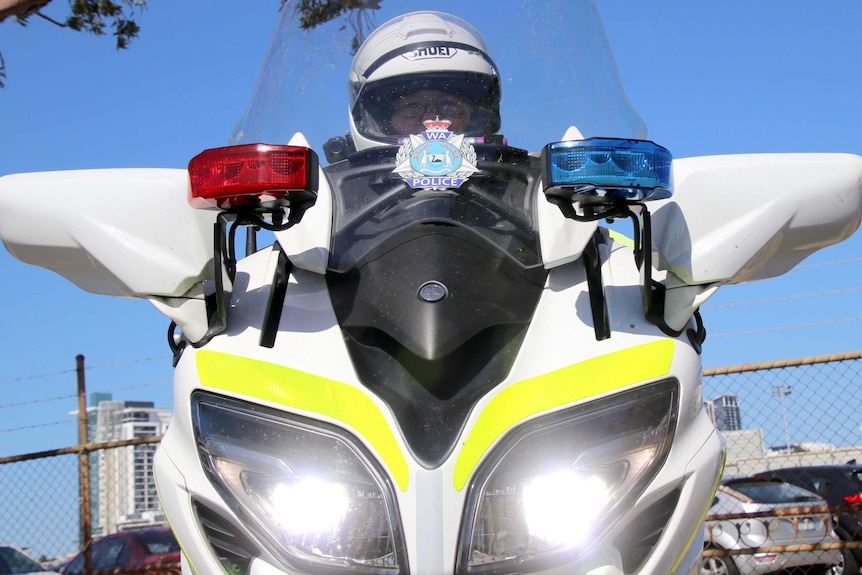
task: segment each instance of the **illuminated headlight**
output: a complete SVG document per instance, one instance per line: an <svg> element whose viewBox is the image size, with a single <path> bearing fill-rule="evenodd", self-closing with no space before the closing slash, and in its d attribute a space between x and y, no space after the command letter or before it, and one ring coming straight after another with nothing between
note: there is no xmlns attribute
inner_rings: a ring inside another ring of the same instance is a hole
<svg viewBox="0 0 862 575"><path fill-rule="evenodd" d="M607 198L611 200L639 201L670 198L671 194L671 178L672 156L667 149L650 141L606 138L593 138L585 140L567 141L548 144L543 151L543 180L546 194L569 199L587 200L591 198Z"/></svg>
<svg viewBox="0 0 862 575"><path fill-rule="evenodd" d="M670 446L677 418L678 386L674 381L666 381L537 419L513 430L482 464L469 488L459 554L458 573L520 573L541 570L575 561L595 545L644 491L663 464Z"/></svg>
<svg viewBox="0 0 862 575"><path fill-rule="evenodd" d="M406 573L406 561L392 486L382 471L360 443L340 429L318 422L244 403L199 392L192 396L194 426L200 457L209 479L234 512L245 521L267 547L287 564L307 572L343 570L353 573Z"/></svg>

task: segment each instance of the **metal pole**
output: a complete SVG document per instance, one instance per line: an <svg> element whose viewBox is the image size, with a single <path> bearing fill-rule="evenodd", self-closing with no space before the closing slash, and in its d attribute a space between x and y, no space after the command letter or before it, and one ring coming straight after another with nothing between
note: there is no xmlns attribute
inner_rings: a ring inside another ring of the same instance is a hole
<svg viewBox="0 0 862 575"><path fill-rule="evenodd" d="M79 457L80 495L81 506L80 513L80 540L81 546L84 551L85 571L89 573L92 569L91 540L92 538L91 515L90 478L89 453L84 448L89 442L88 433L86 403L86 388L84 372L84 356L79 354L76 358L78 401L78 415Z"/></svg>
<svg viewBox="0 0 862 575"><path fill-rule="evenodd" d="M786 444L787 454L791 453L791 448L787 415L787 412L785 404L785 398L790 392L789 387L786 392L782 392L781 401L783 416Z"/></svg>
<svg viewBox="0 0 862 575"><path fill-rule="evenodd" d="M786 407L785 404L785 397L790 395L791 391L791 386L773 386L772 391L773 397L779 397L781 404L785 435L785 451L787 454L791 453L789 430Z"/></svg>

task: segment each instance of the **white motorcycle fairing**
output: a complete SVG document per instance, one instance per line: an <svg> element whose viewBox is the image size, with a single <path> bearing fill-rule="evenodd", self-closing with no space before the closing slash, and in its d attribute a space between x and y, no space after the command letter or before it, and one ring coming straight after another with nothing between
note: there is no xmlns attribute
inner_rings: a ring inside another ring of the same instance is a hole
<svg viewBox="0 0 862 575"><path fill-rule="evenodd" d="M236 260L225 246L225 221L246 213L195 209L186 202L193 192L187 170L97 170L13 175L0 178L0 239L22 261L56 271L88 292L147 299L176 324L174 415L156 458L156 481L163 508L183 549L183 573L408 575L550 573L621 575L699 573L703 522L723 466L723 442L703 408L700 349L705 337L696 309L722 285L767 278L786 272L810 253L852 235L862 219L862 157L843 154L788 154L686 158L672 161L672 198L629 204L639 209L633 247L589 217L574 218L544 197L543 156L497 141L475 144L477 171L460 189L408 189L395 172L398 146L369 149L315 170L315 203L293 227L274 225L273 245ZM477 3L452 8L505 48L496 61L507 77L502 113L507 141L534 151L554 141L602 137L644 140L647 130L626 100L592 2L497 2L493 16ZM231 143L286 142L301 149L321 149L333 133L327 86L343 84L350 59L338 21L300 33L289 2L280 20L251 105ZM582 212L619 203L574 194L569 207ZM422 4L382 2L379 19ZM510 35L514 20L524 33Z"/></svg>
<svg viewBox="0 0 862 575"><path fill-rule="evenodd" d="M401 427L385 404L357 379L321 273L295 266L289 278L277 336L271 348L260 347L261 330L282 251L272 247L240 261L233 287L228 331L199 350L188 346L177 366L175 400L178 409L158 456L158 489L180 540L200 542L184 546L187 561L198 573L218 572L219 556L244 548L222 540L221 529L241 539L246 518L236 516L199 466L187 464L198 459L189 398L199 389L337 426L379 458L393 487L394 503L404 521L403 535L410 572L449 572L440 558L455 556L471 477L509 432L558 413L658 381L699 382L700 359L685 337L672 340L644 318L640 282L630 249L607 239L599 245L602 275L607 291L611 338L596 342L589 310L589 296L582 258L552 267L519 352L506 379L478 401L465 421L457 445L437 466L422 466L397 430ZM711 231L728 221L706 217L699 207L714 215L715 206L686 199L698 197L698 190L685 186L697 180L695 171L676 183L676 195L655 212L654 231L658 253L713 254L714 259L679 259L667 268L678 277L691 277L678 270L724 268L729 277L710 276L710 283L690 286L696 289L764 274L766 259L753 257L769 248L774 259L793 258L850 234L859 221L861 159L854 156L789 155L763 158L777 167L774 182L787 165L807 164L808 185L801 185L806 200L815 195L841 199L840 209L821 209L816 223L802 198L795 212L768 210L776 195L758 184L724 191L726 210L732 192L750 213L776 213L779 223L754 222L760 245L741 251L734 236ZM630 534L644 531L644 524L663 511L673 532L690 534L689 539L659 538L641 567L643 573L673 572L700 543L698 526L705 509L702 494L712 490L720 469L721 442L701 407L700 385L680 385L674 439L665 463L643 494L579 564L585 573L629 573L630 550L639 548ZM67 239L84 218L87 203L69 202L48 238L17 231L29 216L24 208L36 181L62 183L53 193L59 198L73 176L67 173L0 178L0 233L14 255L66 274L68 261L96 262L70 276L80 285L102 294L121 284L123 293L160 301L204 289L186 287L191 271L179 273L162 258L149 264L151 283L159 277L168 287L133 293L139 271L127 265L134 242L117 242L112 250L90 250L86 241ZM249 573L279 573L281 562L263 546L252 543L247 560ZM111 186L99 202L107 225L128 208L133 196L118 195ZM174 190L184 172L166 174L140 171L133 181L152 175L149 197ZM129 172L75 172L77 185L96 191L106 175L122 187ZM572 224L554 208L540 217L542 246L550 223L550 238ZM183 227L203 237L213 221L179 207L176 214L187 214ZM175 250L175 234L151 235L159 252ZM727 164L728 158L697 158L696 162L720 181L713 164ZM666 238L678 238L685 232L691 239L685 250L664 248ZM832 181L832 189L817 193L818 183ZM202 247L197 257L208 264L211 257ZM323 185L319 193L320 208L329 190ZM207 325L203 314L189 325ZM368 424L369 414L375 413L376 425ZM697 220L698 226L674 228ZM309 397L322 392L324 400ZM778 230L767 236L761 230Z"/></svg>

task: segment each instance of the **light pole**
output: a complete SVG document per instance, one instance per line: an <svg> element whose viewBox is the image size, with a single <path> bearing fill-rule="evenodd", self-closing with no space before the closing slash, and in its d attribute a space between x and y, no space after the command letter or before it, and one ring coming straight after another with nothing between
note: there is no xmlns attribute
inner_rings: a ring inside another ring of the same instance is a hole
<svg viewBox="0 0 862 575"><path fill-rule="evenodd" d="M783 417L785 436L785 448L787 453L790 453L791 449L786 407L785 404L785 397L789 396L791 392L791 386L772 386L772 396L780 398Z"/></svg>

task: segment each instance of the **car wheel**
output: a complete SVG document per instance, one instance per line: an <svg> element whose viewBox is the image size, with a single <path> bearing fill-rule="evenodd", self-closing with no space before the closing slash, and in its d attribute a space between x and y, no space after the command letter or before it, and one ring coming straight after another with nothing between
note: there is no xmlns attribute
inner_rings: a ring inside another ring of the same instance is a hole
<svg viewBox="0 0 862 575"><path fill-rule="evenodd" d="M859 566L855 557L851 549L842 549L842 559L840 563L832 566L825 571L825 575L859 575Z"/></svg>
<svg viewBox="0 0 862 575"><path fill-rule="evenodd" d="M703 557L700 575L739 575L739 572L735 564L730 556L722 557Z"/></svg>

